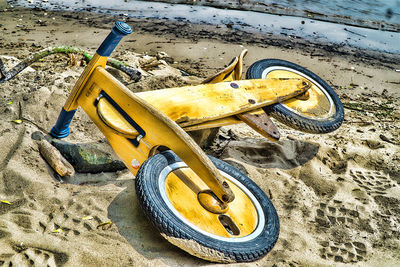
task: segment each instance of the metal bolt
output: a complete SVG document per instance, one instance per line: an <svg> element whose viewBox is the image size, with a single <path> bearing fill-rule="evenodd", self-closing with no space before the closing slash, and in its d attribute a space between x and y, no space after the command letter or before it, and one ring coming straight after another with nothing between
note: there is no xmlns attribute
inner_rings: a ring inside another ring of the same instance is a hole
<svg viewBox="0 0 400 267"><path fill-rule="evenodd" d="M230 199L229 198L227 195L223 195L222 198L223 201L226 202Z"/></svg>
<svg viewBox="0 0 400 267"><path fill-rule="evenodd" d="M256 102L256 101L252 99L248 99L248 102L251 104L255 104Z"/></svg>
<svg viewBox="0 0 400 267"><path fill-rule="evenodd" d="M238 89L239 87L240 86L236 83L230 83L230 86L235 89Z"/></svg>
<svg viewBox="0 0 400 267"><path fill-rule="evenodd" d="M229 186L227 182L225 181L223 181L222 185L224 186L222 187L229 188Z"/></svg>

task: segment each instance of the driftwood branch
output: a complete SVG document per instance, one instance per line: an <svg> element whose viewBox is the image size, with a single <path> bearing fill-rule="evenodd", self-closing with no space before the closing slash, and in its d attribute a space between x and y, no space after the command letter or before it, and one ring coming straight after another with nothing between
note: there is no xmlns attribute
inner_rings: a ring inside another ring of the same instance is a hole
<svg viewBox="0 0 400 267"><path fill-rule="evenodd" d="M74 176L75 172L74 168L73 167L61 154L57 149L44 138L42 140L38 142L39 152L56 173L62 177L70 177Z"/></svg>

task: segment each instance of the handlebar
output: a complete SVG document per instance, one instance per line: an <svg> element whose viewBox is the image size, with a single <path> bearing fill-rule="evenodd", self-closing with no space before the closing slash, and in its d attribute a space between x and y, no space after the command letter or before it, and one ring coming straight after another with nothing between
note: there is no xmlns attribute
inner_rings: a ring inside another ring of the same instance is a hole
<svg viewBox="0 0 400 267"><path fill-rule="evenodd" d="M105 39L97 50L96 53L104 57L109 57L120 41L123 37L132 33L132 31L131 27L127 24L123 22L119 21L117 21L109 35Z"/></svg>

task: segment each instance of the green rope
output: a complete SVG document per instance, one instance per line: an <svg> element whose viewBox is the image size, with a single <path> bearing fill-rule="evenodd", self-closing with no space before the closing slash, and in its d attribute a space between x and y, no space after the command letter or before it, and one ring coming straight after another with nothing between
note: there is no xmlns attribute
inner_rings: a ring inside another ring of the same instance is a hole
<svg viewBox="0 0 400 267"><path fill-rule="evenodd" d="M10 70L8 73L5 69L3 63L0 58L0 84L13 78L22 71L30 65L38 61L43 58L53 54L59 53L70 54L82 54L86 62L88 62L94 57L83 50L79 48L67 46L56 46L54 47L49 47L42 50L29 56ZM136 69L130 66L125 63L112 58L108 58L107 65L120 70L124 72L129 75L132 80L137 81L141 78L141 73Z"/></svg>

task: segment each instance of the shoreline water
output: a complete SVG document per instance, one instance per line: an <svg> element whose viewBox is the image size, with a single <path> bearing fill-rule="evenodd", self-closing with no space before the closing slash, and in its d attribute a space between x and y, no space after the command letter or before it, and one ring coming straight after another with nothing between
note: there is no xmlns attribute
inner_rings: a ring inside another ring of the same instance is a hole
<svg viewBox="0 0 400 267"><path fill-rule="evenodd" d="M307 18L340 24L344 24L359 27L398 32L400 31L400 1L396 0L382 0L374 1L373 5L367 0L354 1L350 0L299 0L295 1L285 0L278 1L274 0L263 0L259 1L251 0L229 0L225 1L209 0L148 0L154 2L162 2L174 4L184 4L215 7L225 9L229 9L249 11L254 11L271 14L291 16Z"/></svg>
<svg viewBox="0 0 400 267"><path fill-rule="evenodd" d="M53 0L37 2L29 0L18 0L8 2L16 5L31 8L41 8L50 10L67 11L87 11L113 15L121 15L127 18L141 18L164 19L174 21L198 24L207 24L236 29L250 33L270 34L278 36L288 36L292 38L301 38L313 43L329 43L341 46L346 46L395 54L400 54L400 48L397 44L400 39L400 32L381 31L372 29L327 22L306 18L290 16L274 15L250 11L219 9L214 7L176 4L170 4L158 2L131 1L127 2L123 0L114 1L111 3L106 1L100 3L94 0L77 1L67 0L63 0L59 1Z"/></svg>

